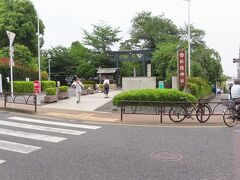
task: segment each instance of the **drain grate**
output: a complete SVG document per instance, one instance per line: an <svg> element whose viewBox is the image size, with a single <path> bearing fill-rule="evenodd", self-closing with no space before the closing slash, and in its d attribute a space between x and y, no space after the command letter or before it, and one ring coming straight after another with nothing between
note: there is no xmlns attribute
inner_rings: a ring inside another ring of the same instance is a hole
<svg viewBox="0 0 240 180"><path fill-rule="evenodd" d="M183 159L183 155L179 153L175 153L163 151L161 152L155 152L151 154L151 158L152 158L156 160L165 161L171 161L169 162L175 161L179 161Z"/></svg>

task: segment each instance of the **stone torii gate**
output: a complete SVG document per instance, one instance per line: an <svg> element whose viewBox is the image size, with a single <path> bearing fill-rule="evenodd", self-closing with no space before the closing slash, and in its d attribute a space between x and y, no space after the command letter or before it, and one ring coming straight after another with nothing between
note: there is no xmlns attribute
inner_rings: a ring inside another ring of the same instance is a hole
<svg viewBox="0 0 240 180"><path fill-rule="evenodd" d="M140 50L130 50L112 51L107 51L107 53L111 58L115 60L115 64L117 69L119 69L119 62L124 61L135 61L142 62L143 72L143 76L146 76L146 72L147 62L149 62L151 61L153 49L144 49ZM119 75L119 71L117 71L117 80L118 82Z"/></svg>
<svg viewBox="0 0 240 180"><path fill-rule="evenodd" d="M237 78L240 79L240 47L239 50L239 58L235 58L233 59L233 63L237 63Z"/></svg>

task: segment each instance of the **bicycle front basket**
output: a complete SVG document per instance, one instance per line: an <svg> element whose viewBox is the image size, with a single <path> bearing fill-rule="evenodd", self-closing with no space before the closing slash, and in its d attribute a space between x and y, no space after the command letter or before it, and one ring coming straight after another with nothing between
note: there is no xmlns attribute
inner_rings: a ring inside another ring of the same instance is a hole
<svg viewBox="0 0 240 180"><path fill-rule="evenodd" d="M224 106L229 107L234 107L235 105L235 104L234 100L230 99L221 99L221 102Z"/></svg>

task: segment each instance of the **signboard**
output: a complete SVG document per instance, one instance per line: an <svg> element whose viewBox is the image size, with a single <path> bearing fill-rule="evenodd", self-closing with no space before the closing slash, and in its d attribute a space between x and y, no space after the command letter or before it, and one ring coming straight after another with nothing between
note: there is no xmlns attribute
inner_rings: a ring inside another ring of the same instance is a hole
<svg viewBox="0 0 240 180"><path fill-rule="evenodd" d="M158 81L159 85L159 89L164 89L164 82L162 81Z"/></svg>
<svg viewBox="0 0 240 180"><path fill-rule="evenodd" d="M10 46L12 46L14 40L16 35L15 33L8 31L6 31L7 35L9 39Z"/></svg>
<svg viewBox="0 0 240 180"><path fill-rule="evenodd" d="M151 77L151 64L147 64L147 77Z"/></svg>
<svg viewBox="0 0 240 180"><path fill-rule="evenodd" d="M34 88L34 92L37 93L39 92L40 88L40 84L38 80L34 81L34 85L33 83Z"/></svg>
<svg viewBox="0 0 240 180"><path fill-rule="evenodd" d="M178 63L177 69L178 67L178 82L179 88L185 88L186 82L186 54L184 49L180 50L178 52L178 61L177 65Z"/></svg>

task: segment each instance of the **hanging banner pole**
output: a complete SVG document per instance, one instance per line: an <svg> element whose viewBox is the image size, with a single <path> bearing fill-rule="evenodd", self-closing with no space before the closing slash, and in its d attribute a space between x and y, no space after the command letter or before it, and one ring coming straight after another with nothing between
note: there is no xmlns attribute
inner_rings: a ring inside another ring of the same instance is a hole
<svg viewBox="0 0 240 180"><path fill-rule="evenodd" d="M11 96L13 96L13 69L14 63L13 59L14 53L13 44L12 46L15 37L16 35L15 33L8 31L6 31L7 35L8 35L9 43L9 49L10 63L9 61L10 65L10 74L11 78L10 76L11 80Z"/></svg>

